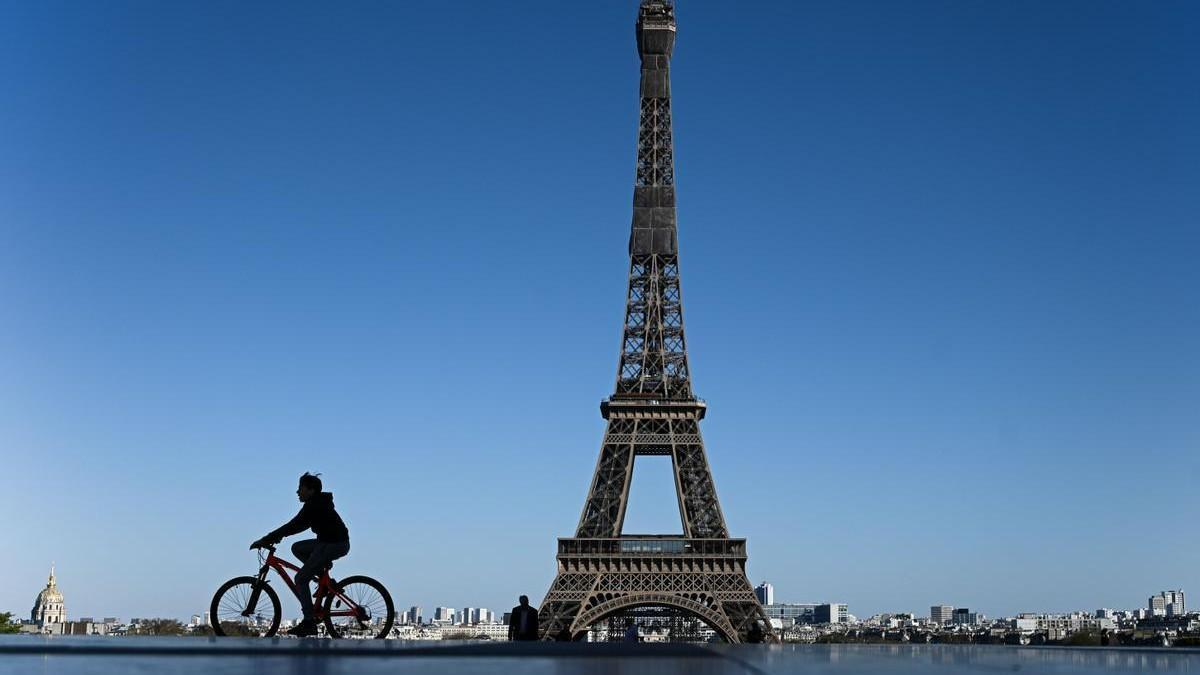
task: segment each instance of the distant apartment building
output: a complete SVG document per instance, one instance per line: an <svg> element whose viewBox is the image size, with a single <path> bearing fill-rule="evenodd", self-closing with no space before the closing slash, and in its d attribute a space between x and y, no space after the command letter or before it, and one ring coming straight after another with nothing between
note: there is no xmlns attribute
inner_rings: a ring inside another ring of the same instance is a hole
<svg viewBox="0 0 1200 675"><path fill-rule="evenodd" d="M53 632L54 634L69 635L108 635L113 627L108 624L94 622L75 621L59 624Z"/></svg>
<svg viewBox="0 0 1200 675"><path fill-rule="evenodd" d="M492 640L508 640L508 627L500 623L483 623L475 625L461 625L454 627L441 628L440 639L459 638L467 639L478 638L484 638Z"/></svg>
<svg viewBox="0 0 1200 675"><path fill-rule="evenodd" d="M418 606L411 606L409 610L402 615L402 623L417 624L423 623L422 608Z"/></svg>
<svg viewBox="0 0 1200 675"><path fill-rule="evenodd" d="M455 609L448 607L436 607L434 614L434 621L438 623L454 623L455 617Z"/></svg>
<svg viewBox="0 0 1200 675"><path fill-rule="evenodd" d="M764 582L755 588L755 594L760 604L765 606L774 604L774 590L772 585L766 582Z"/></svg>
<svg viewBox="0 0 1200 675"><path fill-rule="evenodd" d="M933 624L942 625L948 624L952 622L954 607L947 605L935 605L930 607L930 619Z"/></svg>
<svg viewBox="0 0 1200 675"><path fill-rule="evenodd" d="M1148 601L1148 608L1150 616L1166 616L1170 617L1186 615L1186 610L1184 598L1184 594L1182 590L1175 590L1173 591L1164 591L1156 595L1150 597Z"/></svg>
<svg viewBox="0 0 1200 675"><path fill-rule="evenodd" d="M874 617L874 622L881 627L886 628L899 628L912 627L917 625L917 619L913 613L883 613Z"/></svg>
<svg viewBox="0 0 1200 675"><path fill-rule="evenodd" d="M1046 633L1052 639L1057 639L1064 636L1084 631L1090 631L1111 630L1116 626L1112 618L1090 616L1082 611L1069 614L1042 614L1036 615L1022 614L1020 619L1015 620L1023 623L1019 625L1014 622L1013 627L1027 630L1027 622L1033 620L1033 630Z"/></svg>
<svg viewBox="0 0 1200 675"><path fill-rule="evenodd" d="M1025 615L1022 615L1017 618L1011 619L1010 623L1010 627L1015 630L1026 633L1030 633L1036 631L1038 626L1038 618Z"/></svg>
<svg viewBox="0 0 1200 675"><path fill-rule="evenodd" d="M1114 619L1116 618L1116 614L1115 610L1110 609L1106 608L1096 609L1095 614L1094 613L1095 618L1101 618Z"/></svg>

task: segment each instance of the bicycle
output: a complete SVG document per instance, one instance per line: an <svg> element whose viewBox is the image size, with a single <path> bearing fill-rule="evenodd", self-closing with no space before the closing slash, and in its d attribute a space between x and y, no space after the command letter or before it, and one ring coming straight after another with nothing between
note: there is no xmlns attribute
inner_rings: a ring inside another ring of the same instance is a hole
<svg viewBox="0 0 1200 675"><path fill-rule="evenodd" d="M299 567L275 555L276 547L269 545L258 549L260 568L256 576L239 576L226 581L214 595L210 608L210 624L216 636L234 635L268 637L276 636L281 620L280 598L267 579L268 572L273 568L294 593L297 587L287 571L298 572ZM385 587L373 578L359 575L348 577L339 582L329 576L331 563L319 576L314 597L315 619L324 625L326 635L332 638L347 637L386 638L396 618L393 601ZM264 607L263 595L268 601Z"/></svg>

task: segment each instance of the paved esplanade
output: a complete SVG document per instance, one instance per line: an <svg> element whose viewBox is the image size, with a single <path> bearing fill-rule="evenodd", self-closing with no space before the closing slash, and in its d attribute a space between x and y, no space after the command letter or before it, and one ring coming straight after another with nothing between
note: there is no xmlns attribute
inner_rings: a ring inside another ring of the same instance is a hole
<svg viewBox="0 0 1200 675"><path fill-rule="evenodd" d="M692 645L588 643L475 643L227 638L160 638L0 636L0 675L58 674L179 673L354 675L422 673L481 673L512 672L563 675L619 672L625 675L714 675L750 673L872 675L1035 673L1072 674L1097 673L1200 672L1200 650L929 645Z"/></svg>

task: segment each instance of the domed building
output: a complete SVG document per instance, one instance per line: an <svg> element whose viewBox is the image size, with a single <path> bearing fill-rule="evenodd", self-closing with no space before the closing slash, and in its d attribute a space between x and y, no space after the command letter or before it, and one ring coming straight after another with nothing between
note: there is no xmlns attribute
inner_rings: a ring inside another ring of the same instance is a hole
<svg viewBox="0 0 1200 675"><path fill-rule="evenodd" d="M55 623L62 623L66 621L65 601L63 595L56 585L56 578L53 564L52 566L47 585L38 595L31 613L31 621L40 627Z"/></svg>

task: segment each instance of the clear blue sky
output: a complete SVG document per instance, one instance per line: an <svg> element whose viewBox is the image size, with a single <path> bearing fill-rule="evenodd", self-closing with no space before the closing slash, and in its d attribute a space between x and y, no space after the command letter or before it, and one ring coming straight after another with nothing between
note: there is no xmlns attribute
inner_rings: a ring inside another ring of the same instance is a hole
<svg viewBox="0 0 1200 675"><path fill-rule="evenodd" d="M54 559L71 615L186 616L202 610L222 579L253 570L248 542L292 516L296 475L321 470L351 528L353 551L340 569L376 574L402 604L510 607L521 592L539 602L554 573L555 537L572 535L604 432L597 402L612 392L623 306L637 108L636 0L406 3L56 2L0 3L0 442L6 486L0 609L26 614ZM686 321L696 390L711 406L703 431L731 532L749 539L751 580L771 580L783 601L848 601L852 613L918 611L942 601L991 613L1135 606L1165 587L1200 591L1196 522L1200 513L1200 222L1200 6L1192 2L828 2L683 0L673 77ZM635 479L630 531L678 529L668 474L650 459Z"/></svg>

